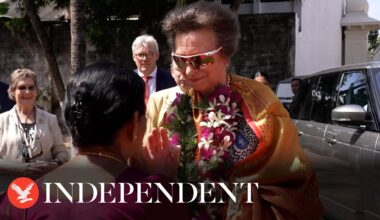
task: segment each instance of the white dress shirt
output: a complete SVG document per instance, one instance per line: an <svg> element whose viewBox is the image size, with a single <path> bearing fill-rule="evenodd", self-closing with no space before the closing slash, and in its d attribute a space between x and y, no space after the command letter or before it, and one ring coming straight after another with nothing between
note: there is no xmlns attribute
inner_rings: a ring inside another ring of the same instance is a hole
<svg viewBox="0 0 380 220"><path fill-rule="evenodd" d="M157 65L155 68L149 76L151 77L148 82L149 94L149 96L154 93L156 92L156 86L157 70ZM143 78L145 75L143 73L138 70L137 71L138 75Z"/></svg>

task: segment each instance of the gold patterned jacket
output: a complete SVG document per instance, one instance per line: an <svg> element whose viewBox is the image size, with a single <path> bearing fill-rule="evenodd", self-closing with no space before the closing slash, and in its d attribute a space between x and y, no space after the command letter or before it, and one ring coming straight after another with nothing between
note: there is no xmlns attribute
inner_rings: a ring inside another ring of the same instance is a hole
<svg viewBox="0 0 380 220"><path fill-rule="evenodd" d="M319 190L315 174L300 145L296 128L285 108L270 88L260 83L253 80L235 75L232 75L231 82L231 88L235 91L239 92L243 100L241 104L241 109L245 119L248 124L258 137L260 142L256 150L246 158L238 162L229 172L229 182L250 182L259 183L259 187L252 192L253 204L245 203L247 194L244 190L239 193L239 201L235 204L230 204L226 214L226 219L261 219L265 220L276 219L321 219L322 209L318 194Z"/></svg>
<svg viewBox="0 0 380 220"><path fill-rule="evenodd" d="M296 219L301 220L307 219L316 220L321 218L322 210L318 194L319 190L314 172L300 145L296 129L288 113L272 90L267 86L248 78L232 75L230 84L233 90L239 92L242 98L241 109L247 123L259 139L259 144L255 151L246 158L240 161L228 171L229 182L244 182L259 183L259 189L254 188L252 194L254 204L246 203L247 191L243 190L237 193L237 203L229 204L224 210L225 219L286 220ZM174 99L176 89L172 88L155 94L150 98L148 106L148 118L147 135L155 127L162 126L165 113L168 107Z"/></svg>

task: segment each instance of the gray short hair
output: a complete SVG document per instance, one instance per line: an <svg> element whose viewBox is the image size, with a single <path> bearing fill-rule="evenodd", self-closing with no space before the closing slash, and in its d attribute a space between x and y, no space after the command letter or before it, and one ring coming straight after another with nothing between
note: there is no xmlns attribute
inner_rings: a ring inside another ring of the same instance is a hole
<svg viewBox="0 0 380 220"><path fill-rule="evenodd" d="M151 46L153 47L155 51L152 51L158 53L159 51L159 49L158 44L156 40L153 36L145 34L137 37L132 44L132 51L134 54L136 50L142 47L147 47Z"/></svg>

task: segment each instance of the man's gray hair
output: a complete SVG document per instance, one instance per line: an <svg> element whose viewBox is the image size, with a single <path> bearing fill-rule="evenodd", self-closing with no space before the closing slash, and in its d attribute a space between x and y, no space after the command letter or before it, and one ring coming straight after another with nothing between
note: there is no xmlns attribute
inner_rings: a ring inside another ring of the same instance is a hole
<svg viewBox="0 0 380 220"><path fill-rule="evenodd" d="M154 51L151 52L153 52L159 53L159 49L158 44L156 40L153 36L145 34L137 37L132 44L132 51L134 55L135 51L142 47L150 48L148 47L150 46L154 48Z"/></svg>

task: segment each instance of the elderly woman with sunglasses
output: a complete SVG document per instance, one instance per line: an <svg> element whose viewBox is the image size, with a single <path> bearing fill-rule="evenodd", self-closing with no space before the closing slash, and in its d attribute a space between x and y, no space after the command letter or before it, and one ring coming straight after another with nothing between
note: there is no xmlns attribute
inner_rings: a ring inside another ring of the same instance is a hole
<svg viewBox="0 0 380 220"><path fill-rule="evenodd" d="M0 173L2 177L9 175L25 175L37 177L64 163L68 160L68 153L65 147L60 129L55 115L51 114L36 107L35 104L37 93L37 78L35 73L29 69L17 69L10 75L10 86L8 90L9 97L16 102L15 106L9 111L0 114ZM2 186L7 183L2 182Z"/></svg>
<svg viewBox="0 0 380 220"><path fill-rule="evenodd" d="M190 139L195 136L196 144L194 151L195 157L181 158L182 167L186 164L194 164L197 169L198 180L204 182L243 182L258 183L260 187L252 189L253 204L245 203L249 192L247 188L234 192L237 197L236 203L231 201L227 204L212 208L199 206L200 210L206 210L204 215L193 214L199 218L206 216L215 216L220 219L320 219L321 209L318 193L318 187L315 175L299 144L296 129L287 112L269 87L250 79L228 73L227 68L231 58L238 46L239 32L239 26L237 18L230 10L210 2L200 1L192 4L177 8L168 13L163 22L163 29L168 38L168 42L172 49L172 58L192 88L189 92L191 102L184 103L179 99L172 103L173 109L167 112L167 118L165 126L169 128L169 135L173 142L177 140L181 143L187 145L191 143ZM176 120L182 113L178 111L190 112L191 121ZM186 128L181 131L174 126L178 121L185 124ZM194 136L188 134L191 128L194 123ZM191 111L184 109L185 104ZM189 147L181 145L182 149Z"/></svg>

